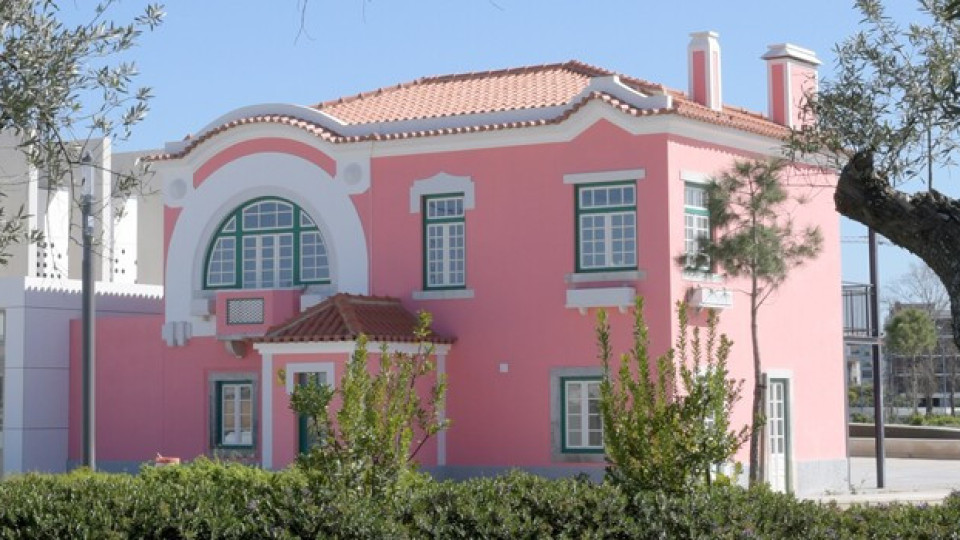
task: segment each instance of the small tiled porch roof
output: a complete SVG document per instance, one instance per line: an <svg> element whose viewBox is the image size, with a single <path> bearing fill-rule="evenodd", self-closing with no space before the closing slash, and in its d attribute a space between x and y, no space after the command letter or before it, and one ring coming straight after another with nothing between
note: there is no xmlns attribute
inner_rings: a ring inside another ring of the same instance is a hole
<svg viewBox="0 0 960 540"><path fill-rule="evenodd" d="M418 321L417 316L406 310L397 298L337 293L286 322L270 328L265 334L253 341L270 343L287 342L332 342L353 341L363 334L371 341L413 343L420 341L414 334ZM426 341L438 344L452 344L456 339L431 333Z"/></svg>

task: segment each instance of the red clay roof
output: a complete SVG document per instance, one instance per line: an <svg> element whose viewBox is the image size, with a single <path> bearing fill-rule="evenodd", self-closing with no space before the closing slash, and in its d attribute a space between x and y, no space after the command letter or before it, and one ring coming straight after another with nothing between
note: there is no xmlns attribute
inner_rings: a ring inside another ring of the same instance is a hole
<svg viewBox="0 0 960 540"><path fill-rule="evenodd" d="M414 333L418 321L417 316L406 310L397 298L345 294L338 293L289 320L268 330L265 335L254 340L262 342L309 342L354 341L362 333L372 341L385 342L406 342L415 343L419 341ZM455 339L431 334L426 341L446 344L453 343Z"/></svg>
<svg viewBox="0 0 960 540"><path fill-rule="evenodd" d="M260 123L278 123L303 129L323 140L334 143L381 141L538 126L560 123L591 100L599 99L627 114L638 116L672 114L775 138L784 138L790 131L760 114L725 105L722 111L716 111L695 102L683 92L576 61L492 71L427 77L406 83L318 104L313 107L348 125L371 125L370 132L359 135L344 135L309 121L285 115L262 115L231 121L193 138L187 137L188 144L178 152L156 155L153 159L175 159L185 155L202 142L238 125ZM497 123L481 120L466 125L385 133L375 127L377 123L419 120L524 109L529 110L562 105L569 107L555 117ZM594 92L578 101L573 100L590 84L591 78L617 75L621 83L645 94L668 94L674 101L669 108L639 110L606 93Z"/></svg>
<svg viewBox="0 0 960 540"><path fill-rule="evenodd" d="M467 114L484 113L564 105L586 88L593 73L586 73L576 64L569 63L527 67L513 69L422 78L415 81L319 104L314 107L348 124L359 124L433 118Z"/></svg>

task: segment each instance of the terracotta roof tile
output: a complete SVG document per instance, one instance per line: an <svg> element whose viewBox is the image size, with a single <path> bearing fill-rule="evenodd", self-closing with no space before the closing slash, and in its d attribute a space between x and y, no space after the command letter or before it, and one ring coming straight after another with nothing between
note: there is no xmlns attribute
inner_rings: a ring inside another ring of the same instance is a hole
<svg viewBox="0 0 960 540"><path fill-rule="evenodd" d="M262 342L306 342L353 341L362 333L372 341L387 342L407 342L414 343L418 341L414 333L418 320L416 316L405 309L397 298L355 295L340 293L329 298L287 321L271 328L261 337L254 340ZM431 334L427 341L434 343L453 343L455 339Z"/></svg>
<svg viewBox="0 0 960 540"><path fill-rule="evenodd" d="M518 69L423 78L412 82L320 104L316 108L349 124L359 124L433 118L466 114L485 113L563 105L587 87L591 77L564 64L557 64Z"/></svg>

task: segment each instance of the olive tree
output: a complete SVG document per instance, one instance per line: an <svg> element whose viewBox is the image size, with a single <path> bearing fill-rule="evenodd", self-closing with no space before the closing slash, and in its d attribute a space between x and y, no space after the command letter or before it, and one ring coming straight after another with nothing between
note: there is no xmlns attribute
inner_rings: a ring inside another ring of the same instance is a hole
<svg viewBox="0 0 960 540"><path fill-rule="evenodd" d="M960 346L960 201L934 189L934 169L954 165L960 141L960 2L944 0L918 0L920 23L902 24L887 15L882 0L857 0L853 3L862 16L862 28L837 45L835 74L806 100L810 126L794 132L788 146L797 158L818 159L825 166L841 170L834 197L838 212L871 228L923 260L941 280L950 298L954 341ZM927 179L924 189L912 192L904 184L915 179Z"/></svg>

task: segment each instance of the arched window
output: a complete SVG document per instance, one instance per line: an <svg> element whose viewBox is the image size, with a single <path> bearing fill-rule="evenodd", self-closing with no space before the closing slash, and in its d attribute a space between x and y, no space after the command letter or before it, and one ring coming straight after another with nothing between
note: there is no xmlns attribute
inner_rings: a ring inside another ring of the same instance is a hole
<svg viewBox="0 0 960 540"><path fill-rule="evenodd" d="M249 202L230 213L223 221L211 242L207 253L204 277L204 287L210 289L253 288L279 288L305 284L330 283L328 254L321 233L313 220L296 205L280 198L261 198Z"/></svg>

